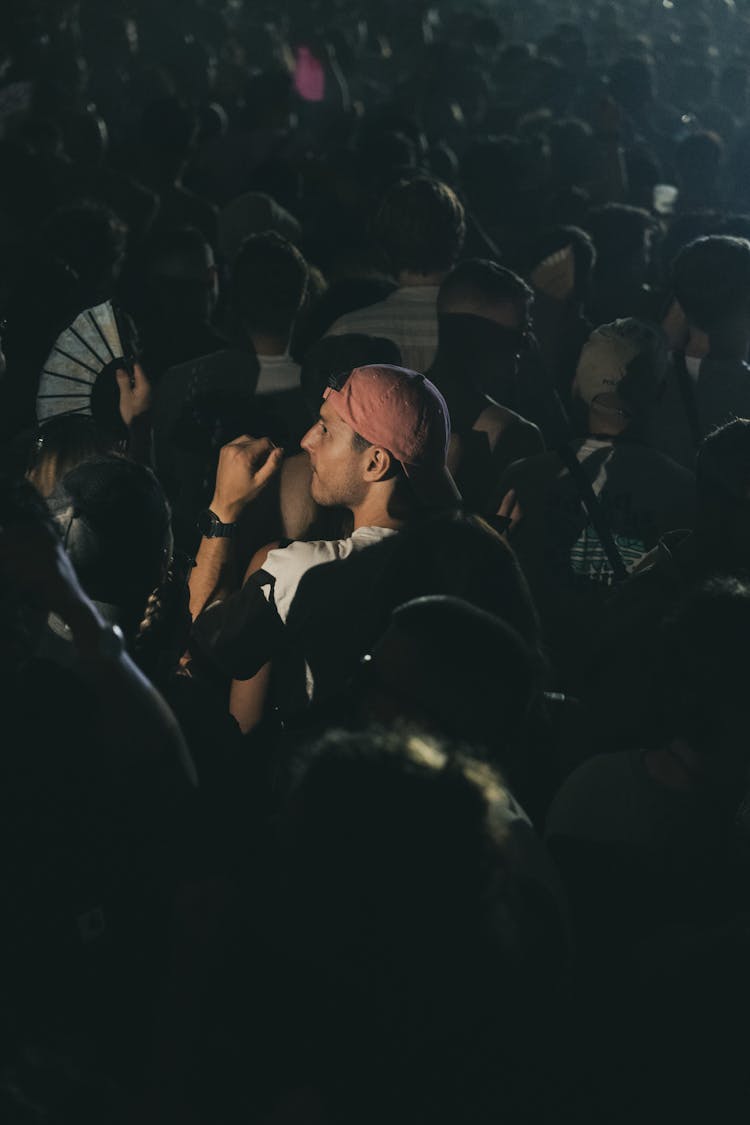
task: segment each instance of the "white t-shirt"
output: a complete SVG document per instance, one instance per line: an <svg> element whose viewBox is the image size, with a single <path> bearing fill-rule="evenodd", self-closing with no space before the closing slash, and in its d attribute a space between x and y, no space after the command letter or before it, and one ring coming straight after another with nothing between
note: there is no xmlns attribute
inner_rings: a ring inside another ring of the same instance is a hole
<svg viewBox="0 0 750 1125"><path fill-rule="evenodd" d="M284 638L300 583L306 574L317 567L347 559L363 550L398 534L396 529L368 526L358 529L347 539L308 542L294 541L286 546L270 551L263 566L233 595L208 607L195 622L193 636L199 647L211 655L215 663L228 677L248 680L267 662L285 651L288 642ZM300 672L304 671L304 681L298 683L309 699L313 698L315 683L306 657L298 666ZM336 598L335 584L330 593Z"/></svg>
<svg viewBox="0 0 750 1125"><path fill-rule="evenodd" d="M306 542L296 541L287 546L269 552L262 570L274 580L261 586L268 601L272 600L282 621L286 623L299 583L305 573L313 567L349 557L354 553L397 533L395 529L373 526L365 526L354 531L347 539Z"/></svg>
<svg viewBox="0 0 750 1125"><path fill-rule="evenodd" d="M260 367L260 371L255 394L259 396L299 389L300 385L300 366L288 354L272 356L257 356Z"/></svg>

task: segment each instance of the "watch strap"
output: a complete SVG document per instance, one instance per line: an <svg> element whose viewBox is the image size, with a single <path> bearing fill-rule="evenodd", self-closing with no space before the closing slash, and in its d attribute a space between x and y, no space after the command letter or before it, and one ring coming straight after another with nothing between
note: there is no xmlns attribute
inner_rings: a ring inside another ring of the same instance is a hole
<svg viewBox="0 0 750 1125"><path fill-rule="evenodd" d="M238 528L238 522L226 523L222 522L218 517L211 509L206 509L200 515L198 521L198 528L204 538L230 538L235 536Z"/></svg>

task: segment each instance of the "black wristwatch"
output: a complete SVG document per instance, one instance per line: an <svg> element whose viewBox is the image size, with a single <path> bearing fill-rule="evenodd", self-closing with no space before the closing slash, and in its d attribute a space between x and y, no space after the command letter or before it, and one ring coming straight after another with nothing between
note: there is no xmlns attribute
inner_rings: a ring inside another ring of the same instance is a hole
<svg viewBox="0 0 750 1125"><path fill-rule="evenodd" d="M196 522L198 529L203 537L208 538L224 537L229 538L236 536L238 526L238 522L228 523L221 522L214 512L207 508L200 513Z"/></svg>

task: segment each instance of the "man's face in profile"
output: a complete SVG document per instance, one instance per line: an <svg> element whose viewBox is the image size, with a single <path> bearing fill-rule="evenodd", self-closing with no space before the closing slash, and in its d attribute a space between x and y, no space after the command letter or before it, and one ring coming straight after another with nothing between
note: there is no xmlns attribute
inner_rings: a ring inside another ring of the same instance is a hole
<svg viewBox="0 0 750 1125"><path fill-rule="evenodd" d="M310 489L313 500L323 507L341 506L350 508L361 502L365 489L362 471L367 452L358 452L353 445L354 432L338 415L329 402L324 401L321 406L318 420L305 435L300 444L309 457L312 471Z"/></svg>

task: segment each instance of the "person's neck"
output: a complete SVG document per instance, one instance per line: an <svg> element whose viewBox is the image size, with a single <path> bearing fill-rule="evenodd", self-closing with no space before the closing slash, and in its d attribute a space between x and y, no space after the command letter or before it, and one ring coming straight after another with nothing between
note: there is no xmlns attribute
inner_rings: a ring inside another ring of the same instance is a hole
<svg viewBox="0 0 750 1125"><path fill-rule="evenodd" d="M376 492L369 493L359 505L350 508L354 522L353 530L355 531L363 527L379 527L400 530L406 522L407 513L396 509L392 490L384 498Z"/></svg>
<svg viewBox="0 0 750 1125"><path fill-rule="evenodd" d="M256 355L268 357L281 356L287 354L289 343L289 337L259 333L251 333L250 336Z"/></svg>
<svg viewBox="0 0 750 1125"><path fill-rule="evenodd" d="M439 287L447 275L448 270L425 274L405 270L401 270L397 276L397 281L400 288L435 287Z"/></svg>

